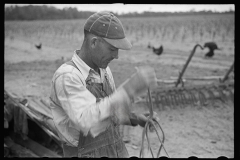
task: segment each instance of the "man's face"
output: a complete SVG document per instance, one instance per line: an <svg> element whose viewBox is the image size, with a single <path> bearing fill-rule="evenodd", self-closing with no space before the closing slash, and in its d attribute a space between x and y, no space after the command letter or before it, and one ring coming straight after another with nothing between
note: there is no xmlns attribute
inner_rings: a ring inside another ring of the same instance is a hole
<svg viewBox="0 0 240 160"><path fill-rule="evenodd" d="M106 69L109 63L114 59L118 59L118 48L116 48L107 42L102 38L101 37L97 37L97 44L95 48L94 49L94 53L92 59L95 64L100 68Z"/></svg>

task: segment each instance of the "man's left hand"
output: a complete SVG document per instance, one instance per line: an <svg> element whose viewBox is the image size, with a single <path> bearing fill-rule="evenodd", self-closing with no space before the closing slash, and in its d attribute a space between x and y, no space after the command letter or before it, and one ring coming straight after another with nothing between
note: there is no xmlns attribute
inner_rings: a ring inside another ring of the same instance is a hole
<svg viewBox="0 0 240 160"><path fill-rule="evenodd" d="M150 113L145 113L143 114L139 114L138 117L138 123L141 127L145 127L145 125L148 119ZM153 112L153 121L159 121L159 119L156 112ZM152 125L151 126L151 123L149 127L151 132L155 130L154 129Z"/></svg>

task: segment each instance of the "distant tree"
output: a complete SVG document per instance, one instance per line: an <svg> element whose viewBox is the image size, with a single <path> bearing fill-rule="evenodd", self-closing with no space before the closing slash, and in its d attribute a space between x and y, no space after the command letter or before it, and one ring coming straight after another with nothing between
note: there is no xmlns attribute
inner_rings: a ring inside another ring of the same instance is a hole
<svg viewBox="0 0 240 160"><path fill-rule="evenodd" d="M87 11L78 11L77 8L73 7L64 8L62 9L58 9L52 6L50 6L45 5L39 6L29 5L20 7L16 5L14 6L5 7L5 17L4 15L5 20L37 20L64 19L74 19L87 18L95 12ZM198 11L198 12L193 9L187 12L154 12L146 11L141 13L133 12L117 15L119 14L115 13L117 16L122 17L148 17L167 16L178 15L185 16L183 15L202 14L204 15L209 14L233 14L235 13L232 9L232 8L228 11L224 12L216 12L208 11L202 10L204 11Z"/></svg>

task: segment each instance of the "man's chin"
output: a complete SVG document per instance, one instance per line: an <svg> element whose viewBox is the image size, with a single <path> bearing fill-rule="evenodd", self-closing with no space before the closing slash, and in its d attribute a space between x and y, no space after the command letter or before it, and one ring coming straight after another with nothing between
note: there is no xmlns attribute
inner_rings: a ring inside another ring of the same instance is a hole
<svg viewBox="0 0 240 160"><path fill-rule="evenodd" d="M108 66L108 65L104 65L98 68L106 69Z"/></svg>

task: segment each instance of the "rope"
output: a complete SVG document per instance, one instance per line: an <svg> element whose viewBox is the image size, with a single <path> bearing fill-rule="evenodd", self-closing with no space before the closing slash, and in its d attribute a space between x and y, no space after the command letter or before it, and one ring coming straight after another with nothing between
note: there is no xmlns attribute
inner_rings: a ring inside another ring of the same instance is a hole
<svg viewBox="0 0 240 160"><path fill-rule="evenodd" d="M151 96L150 90L148 88L149 106L149 113L150 113L147 121L143 130L142 135L142 141L140 153L139 158L143 158L143 152L144 144L145 134L147 139L148 144L148 148L150 151L153 159L154 157L154 156L152 148L151 148L148 134L149 130L149 126L151 125L155 131L157 135L158 139L159 140L161 144L158 150L157 155L156 157L158 158L162 149L162 147L169 158L170 158L163 144L164 144L165 136L163 130L160 125L157 121L153 119L153 106ZM155 124L157 124L157 125L161 130L163 136L162 141L157 130Z"/></svg>

